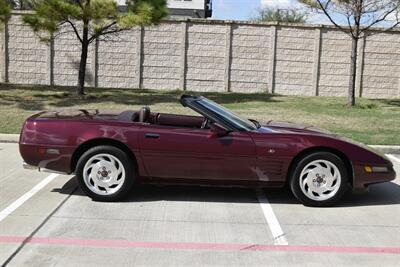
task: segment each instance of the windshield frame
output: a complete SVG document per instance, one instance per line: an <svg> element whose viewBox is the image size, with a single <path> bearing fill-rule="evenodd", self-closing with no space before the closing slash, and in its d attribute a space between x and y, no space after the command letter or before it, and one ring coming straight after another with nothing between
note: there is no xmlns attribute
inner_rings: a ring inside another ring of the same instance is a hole
<svg viewBox="0 0 400 267"><path fill-rule="evenodd" d="M258 129L257 124L247 119L241 117L228 109L209 99L205 97L201 96L197 97L187 96L182 96L181 101L184 106L187 106L209 119L218 123L225 127L229 130L234 131L252 131Z"/></svg>

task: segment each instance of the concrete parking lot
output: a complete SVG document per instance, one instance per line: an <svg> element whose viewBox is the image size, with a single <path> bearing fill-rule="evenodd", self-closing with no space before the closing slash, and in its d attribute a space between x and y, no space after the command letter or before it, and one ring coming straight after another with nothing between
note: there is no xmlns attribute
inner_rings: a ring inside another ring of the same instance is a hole
<svg viewBox="0 0 400 267"><path fill-rule="evenodd" d="M356 195L349 192L336 208L309 208L297 203L288 190L271 190L255 191L251 189L168 186L143 186L136 188L130 197L123 202L113 203L93 202L78 189L73 176L57 175L26 170L22 168L17 144L0 143L0 263L4 266L210 266L399 266L400 258L400 176L393 182L371 186L369 193ZM397 173L400 173L400 155L391 155Z"/></svg>

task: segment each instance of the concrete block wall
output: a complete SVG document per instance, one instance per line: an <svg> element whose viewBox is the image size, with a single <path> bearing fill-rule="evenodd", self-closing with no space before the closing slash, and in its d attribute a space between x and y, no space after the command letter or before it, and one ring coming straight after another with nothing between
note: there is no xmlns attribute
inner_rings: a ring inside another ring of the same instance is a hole
<svg viewBox="0 0 400 267"><path fill-rule="evenodd" d="M264 27L247 25L240 26L234 24L232 27L232 48L230 70L230 90L233 92L241 92L245 93L256 92L267 92L269 87L268 81L269 73L269 63L271 59L270 51L271 43L271 31Z"/></svg>
<svg viewBox="0 0 400 267"><path fill-rule="evenodd" d="M226 32L226 25L198 24L189 23L187 30L186 81L186 87L188 90L199 91L224 91L225 56Z"/></svg>
<svg viewBox="0 0 400 267"><path fill-rule="evenodd" d="M349 82L350 61L351 49L351 39L343 33L337 30L323 29L321 35L321 46L318 93L321 96L343 96L347 95L347 90Z"/></svg>
<svg viewBox="0 0 400 267"><path fill-rule="evenodd" d="M140 45L138 41L142 33L139 27L126 32L122 35L118 35L112 38L106 39L93 43L92 54L89 54L92 61L96 60L97 66L93 66L91 69L92 73L97 73L97 86L111 88L109 87L122 88L131 88L137 86L139 82L137 78L140 72L137 62L141 58L136 55ZM96 77L93 78L96 82Z"/></svg>
<svg viewBox="0 0 400 267"><path fill-rule="evenodd" d="M371 98L378 98L382 95L394 96L395 95L399 96L400 86L400 81L399 77L400 71L400 35L388 34L382 34L373 36L367 38L365 43L363 72L362 83L362 95Z"/></svg>
<svg viewBox="0 0 400 267"><path fill-rule="evenodd" d="M48 47L45 43L40 42L36 35L32 32L28 26L21 24L21 23L18 17L12 17L7 25L8 31L8 62L9 60L7 78L10 83L38 84L46 82L47 64L46 66Z"/></svg>
<svg viewBox="0 0 400 267"><path fill-rule="evenodd" d="M315 31L314 29L300 28L294 28L278 27L276 38L275 88L274 92L279 94L288 95L313 95L312 86L312 75L313 75Z"/></svg>
<svg viewBox="0 0 400 267"><path fill-rule="evenodd" d="M348 36L330 26L266 24L244 22L205 20L170 21L151 27L138 27L109 38L103 38L93 43L89 49L86 82L88 86L99 87L134 88L149 89L230 92L266 92L287 95L296 95L345 96L347 92L349 76L351 40ZM34 84L75 86L77 82L80 46L74 34L67 28L63 29L67 34L58 34L50 44L41 43L28 26L23 25L20 15L14 14L1 35L2 51L0 55L1 81L22 84ZM387 98L400 97L400 31L382 33L376 30L375 35L359 41L358 56L357 95L372 98Z"/></svg>
<svg viewBox="0 0 400 267"><path fill-rule="evenodd" d="M143 58L142 65L142 88L163 89L179 89L180 71L180 50L181 38L180 40L181 28L180 23L170 23L166 24L162 24L156 27L147 27L144 29L142 54Z"/></svg>

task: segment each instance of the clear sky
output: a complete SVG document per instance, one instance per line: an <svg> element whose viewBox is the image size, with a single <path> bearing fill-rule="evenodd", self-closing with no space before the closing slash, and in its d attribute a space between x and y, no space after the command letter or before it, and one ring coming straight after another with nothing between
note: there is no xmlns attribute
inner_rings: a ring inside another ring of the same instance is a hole
<svg viewBox="0 0 400 267"><path fill-rule="evenodd" d="M273 8L288 9L295 9L304 10L306 7L298 2L298 0L213 0L213 14L212 18L216 19L237 20L247 20L255 17L257 13L257 9L267 6ZM321 12L317 13L309 12L307 22L313 24L332 24L326 16ZM347 20L344 16L337 13L333 13L335 14L331 14L333 18L338 24L347 25ZM375 26L385 27L393 25L394 20L390 22L383 22ZM369 24L368 20L361 23ZM366 19L370 19L371 17L365 16Z"/></svg>
<svg viewBox="0 0 400 267"><path fill-rule="evenodd" d="M254 15L256 10L261 6L261 0L213 0L213 14L212 18L221 19L245 20L249 19L250 17Z"/></svg>
<svg viewBox="0 0 400 267"><path fill-rule="evenodd" d="M281 8L295 7L298 3L297 0L213 0L213 18L218 19L227 19L242 20L246 20L250 18L255 15L257 9L264 5L273 6Z"/></svg>
<svg viewBox="0 0 400 267"><path fill-rule="evenodd" d="M217 19L245 20L247 20L255 16L258 8L265 6L280 8L284 9L287 8L297 8L301 7L297 0L213 0L213 14L212 18ZM331 24L324 14L314 14L309 17L309 22L317 24Z"/></svg>

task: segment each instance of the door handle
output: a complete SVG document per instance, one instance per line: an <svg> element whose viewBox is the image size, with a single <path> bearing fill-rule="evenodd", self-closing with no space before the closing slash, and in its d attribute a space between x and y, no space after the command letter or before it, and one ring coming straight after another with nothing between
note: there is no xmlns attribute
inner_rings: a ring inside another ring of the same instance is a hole
<svg viewBox="0 0 400 267"><path fill-rule="evenodd" d="M145 136L145 138L151 138L156 139L160 137L160 135L155 133L146 133Z"/></svg>

